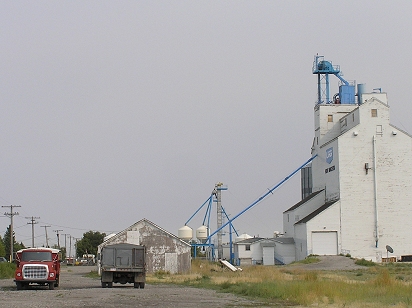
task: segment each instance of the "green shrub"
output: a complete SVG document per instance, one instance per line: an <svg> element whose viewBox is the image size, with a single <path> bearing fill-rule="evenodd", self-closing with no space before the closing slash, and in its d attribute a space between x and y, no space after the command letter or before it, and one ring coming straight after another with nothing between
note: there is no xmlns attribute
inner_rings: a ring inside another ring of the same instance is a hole
<svg viewBox="0 0 412 308"><path fill-rule="evenodd" d="M370 260L366 260L363 258L361 259L359 259L355 261L355 264L363 266L375 266L376 264Z"/></svg>
<svg viewBox="0 0 412 308"><path fill-rule="evenodd" d="M14 274L16 267L15 263L3 262L1 263L0 264L0 279L5 279L14 278Z"/></svg>
<svg viewBox="0 0 412 308"><path fill-rule="evenodd" d="M304 259L305 260L299 261L299 263L308 264L320 262L320 260L317 256L313 255L309 255L309 256Z"/></svg>
<svg viewBox="0 0 412 308"><path fill-rule="evenodd" d="M158 270L160 271L156 271L154 274L155 277L159 279L164 279L165 276L170 275L170 272L162 270Z"/></svg>
<svg viewBox="0 0 412 308"><path fill-rule="evenodd" d="M223 290L225 290L229 289L232 285L229 281L226 281L220 284L220 288Z"/></svg>

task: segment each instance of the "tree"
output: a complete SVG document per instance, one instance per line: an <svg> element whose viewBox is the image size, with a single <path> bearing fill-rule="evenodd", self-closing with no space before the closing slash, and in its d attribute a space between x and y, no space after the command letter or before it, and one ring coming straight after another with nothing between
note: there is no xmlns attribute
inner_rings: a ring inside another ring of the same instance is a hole
<svg viewBox="0 0 412 308"><path fill-rule="evenodd" d="M26 248L24 244L21 242L19 243L15 243L13 246L14 253L15 252L19 250L24 249Z"/></svg>
<svg viewBox="0 0 412 308"><path fill-rule="evenodd" d="M99 245L103 242L103 238L107 235L104 233L89 231L83 234L83 238L77 242L76 246L77 256L81 256L84 254L92 254L96 255L98 246Z"/></svg>
<svg viewBox="0 0 412 308"><path fill-rule="evenodd" d="M2 256L2 257L6 255L6 252L4 242L1 236L0 237L0 256Z"/></svg>
<svg viewBox="0 0 412 308"><path fill-rule="evenodd" d="M3 242L5 250L5 255L6 259L10 260L10 247L11 249L10 232L11 230L10 225L9 225L4 235ZM20 244L15 241L15 234L13 230L13 259L14 257L14 253L19 250L25 248L24 244L21 242Z"/></svg>

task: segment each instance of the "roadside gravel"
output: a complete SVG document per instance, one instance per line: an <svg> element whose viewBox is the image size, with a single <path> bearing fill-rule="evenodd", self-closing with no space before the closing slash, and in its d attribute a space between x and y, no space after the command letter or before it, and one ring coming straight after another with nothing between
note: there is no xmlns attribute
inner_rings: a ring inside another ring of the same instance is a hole
<svg viewBox="0 0 412 308"><path fill-rule="evenodd" d="M0 307L14 308L31 307L29 308L84 307L96 308L109 307L171 307L175 308L194 307L206 308L220 307L275 307L276 305L268 306L262 303L246 299L230 294L222 293L218 293L212 290L208 290L170 285L151 285L146 283L145 289L134 289L132 284L128 284L124 285L114 284L113 288L101 288L100 280L83 276L95 268L80 265L79 267L63 267L61 277L60 286L54 290L48 290L47 287L37 287L27 290L17 291L13 279L6 279L0 280Z"/></svg>
<svg viewBox="0 0 412 308"><path fill-rule="evenodd" d="M170 285L156 285L146 284L145 289L134 289L132 284L120 285L115 283L113 288L101 288L100 280L86 277L85 275L96 268L85 266L62 267L60 286L54 290L50 290L46 287L34 287L28 290L17 291L13 279L6 279L0 280L0 307L15 308L27 307L31 308L82 307L98 308L111 307L171 307L176 308L195 307L206 308L252 307L284 307L281 303L268 305L264 303L243 298L232 294L220 293L210 290ZM352 270L361 269L366 267L356 265L354 260L343 256L319 256L320 262L309 264L302 264L298 263L285 266L285 268L295 268L311 270Z"/></svg>

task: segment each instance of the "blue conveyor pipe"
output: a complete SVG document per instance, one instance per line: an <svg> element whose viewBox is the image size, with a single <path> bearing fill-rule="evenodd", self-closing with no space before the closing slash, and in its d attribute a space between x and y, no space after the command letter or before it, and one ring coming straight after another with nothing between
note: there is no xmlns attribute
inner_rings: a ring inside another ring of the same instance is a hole
<svg viewBox="0 0 412 308"><path fill-rule="evenodd" d="M267 196L272 193L273 193L273 191L279 187L299 171L308 164L315 158L317 157L317 154L316 154L308 160L284 179L263 195L242 211L236 215L230 220L229 220L219 228L215 231L208 237L207 241L210 241L212 236L213 236L222 229L229 224L230 224L237 218L250 209L265 198Z"/></svg>
<svg viewBox="0 0 412 308"><path fill-rule="evenodd" d="M198 209L188 220L185 224L185 226L189 223L192 218L197 214L204 205L212 199L213 193Z"/></svg>

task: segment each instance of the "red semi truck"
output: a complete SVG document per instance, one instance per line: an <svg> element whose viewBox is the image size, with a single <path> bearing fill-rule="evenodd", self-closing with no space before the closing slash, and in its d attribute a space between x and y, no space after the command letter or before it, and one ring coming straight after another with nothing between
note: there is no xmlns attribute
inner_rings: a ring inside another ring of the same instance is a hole
<svg viewBox="0 0 412 308"><path fill-rule="evenodd" d="M40 247L41 248L33 248L23 249L16 252L16 262L17 268L15 272L15 282L18 290L24 289L33 284L40 285L48 285L50 291L59 286L61 254L60 250L56 249Z"/></svg>

